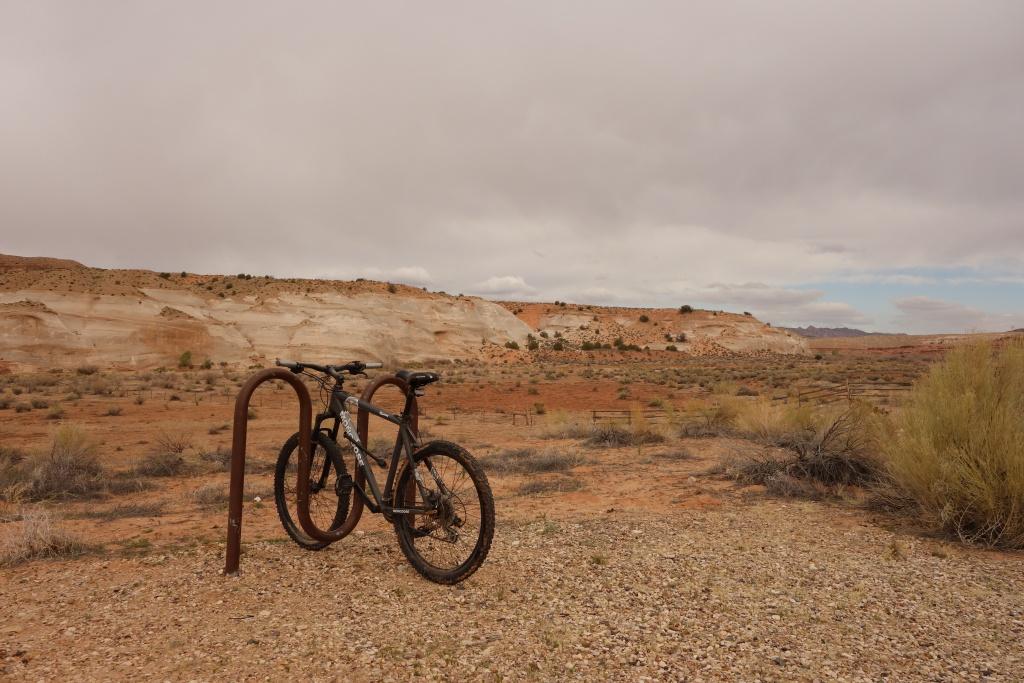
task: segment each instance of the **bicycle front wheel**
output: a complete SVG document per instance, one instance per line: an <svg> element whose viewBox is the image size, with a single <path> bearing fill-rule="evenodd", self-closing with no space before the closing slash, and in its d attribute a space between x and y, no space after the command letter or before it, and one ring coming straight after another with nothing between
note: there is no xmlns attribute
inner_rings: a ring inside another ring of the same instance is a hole
<svg viewBox="0 0 1024 683"><path fill-rule="evenodd" d="M312 444L310 479L310 517L319 529L333 530L345 522L350 508L351 480L345 471L338 473L333 461L343 462L339 445L331 439L329 435L321 431L313 435ZM295 543L306 550L321 550L330 544L310 538L298 524L297 509L297 471L299 434L295 433L289 438L281 449L275 469L274 491L276 508L284 530Z"/></svg>
<svg viewBox="0 0 1024 683"><path fill-rule="evenodd" d="M400 546L407 559L420 574L437 583L454 584L464 580L479 568L487 556L493 537L495 522L493 497L487 478L479 464L465 449L453 443L442 441L430 442L412 456L423 485L421 490L411 468L407 463L399 476L395 488L394 505L433 509L431 513L395 514L394 523Z"/></svg>

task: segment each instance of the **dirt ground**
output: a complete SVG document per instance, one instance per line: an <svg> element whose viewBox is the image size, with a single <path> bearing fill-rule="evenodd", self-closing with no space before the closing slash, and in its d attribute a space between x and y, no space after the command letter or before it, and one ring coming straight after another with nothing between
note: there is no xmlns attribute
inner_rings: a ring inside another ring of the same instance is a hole
<svg viewBox="0 0 1024 683"><path fill-rule="evenodd" d="M1 444L29 451L45 448L56 423L72 421L89 433L110 473L126 473L168 433L186 439L188 471L178 476L148 478L145 492L46 504L92 550L77 559L37 560L0 570L0 679L278 680L303 677L318 680L1020 680L1024 674L1024 555L981 550L930 537L848 500L812 502L777 499L708 474L722 456L753 447L740 439L682 437L654 421L668 436L664 443L626 448L592 448L579 439L544 438L559 423L591 420L591 410L686 405L743 384L767 395L789 382L837 379L843 376L911 379L927 367L919 360L839 355L821 359L681 364L607 362L587 365L455 366L422 398L424 436L459 441L486 463L511 449L553 450L578 456L571 472L490 476L499 513L494 545L481 570L456 588L424 581L404 560L391 528L367 512L353 535L319 553L304 552L287 539L274 512L271 467L281 442L295 430L295 408L285 390L260 389L250 430L241 577L222 577L226 514L224 504L201 505L194 493L204 487L227 489L227 473L199 455L229 447L233 389L248 371L232 369L144 376L64 373L51 385L36 377L7 377L0 395L18 403L35 398L62 406L60 419L46 419L53 406L25 411L0 410ZM14 533L18 509L7 503L0 533ZM109 394L87 392L97 376L115 387ZM529 495L521 487L537 480L554 485ZM150 508L145 517L116 512L133 507ZM396 407L397 395L381 395L382 403Z"/></svg>

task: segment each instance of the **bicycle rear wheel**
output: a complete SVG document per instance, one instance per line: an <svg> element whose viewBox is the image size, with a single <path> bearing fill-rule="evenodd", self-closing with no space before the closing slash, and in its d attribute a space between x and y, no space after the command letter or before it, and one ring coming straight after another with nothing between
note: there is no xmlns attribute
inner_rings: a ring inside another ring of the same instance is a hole
<svg viewBox="0 0 1024 683"><path fill-rule="evenodd" d="M453 443L442 441L430 442L412 456L426 491L421 491L408 463L403 469L395 487L394 505L434 508L434 512L413 515L395 514L394 523L400 546L407 559L420 574L437 583L454 584L464 580L479 568L487 556L493 537L495 521L493 496L487 478L479 464L465 449Z"/></svg>
<svg viewBox="0 0 1024 683"><path fill-rule="evenodd" d="M339 473L333 463L340 462L344 465L339 445L322 431L313 435L310 474L310 515L318 529L331 530L343 525L349 512L351 493L351 480L346 472ZM329 543L318 541L308 536L298 523L297 508L297 474L299 433L295 433L284 444L279 455L275 469L274 487L276 508L283 527L291 539L302 548L315 551L325 548Z"/></svg>

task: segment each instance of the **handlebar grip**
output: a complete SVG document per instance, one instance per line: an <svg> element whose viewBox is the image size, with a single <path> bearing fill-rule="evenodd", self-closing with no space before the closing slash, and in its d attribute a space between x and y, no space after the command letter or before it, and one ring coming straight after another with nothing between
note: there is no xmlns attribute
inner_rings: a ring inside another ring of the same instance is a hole
<svg viewBox="0 0 1024 683"><path fill-rule="evenodd" d="M364 367L368 369L375 369L384 367L382 362L364 362Z"/></svg>

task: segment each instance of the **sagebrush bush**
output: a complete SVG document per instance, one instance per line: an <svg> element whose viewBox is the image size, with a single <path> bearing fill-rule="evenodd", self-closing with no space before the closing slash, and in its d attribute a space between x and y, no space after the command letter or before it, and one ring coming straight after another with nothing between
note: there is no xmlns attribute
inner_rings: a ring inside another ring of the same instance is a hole
<svg viewBox="0 0 1024 683"><path fill-rule="evenodd" d="M914 387L904 406L889 423L889 433L883 443L888 474L897 493L905 497L926 522L965 541L1010 548L1024 548L1024 345L1017 343L996 352L989 344L955 349Z"/></svg>
<svg viewBox="0 0 1024 683"><path fill-rule="evenodd" d="M9 500L19 499L36 500L51 498L95 495L104 491L107 477L96 456L94 445L78 426L67 424L56 429L49 451L29 456L7 450L0 458L0 492Z"/></svg>

